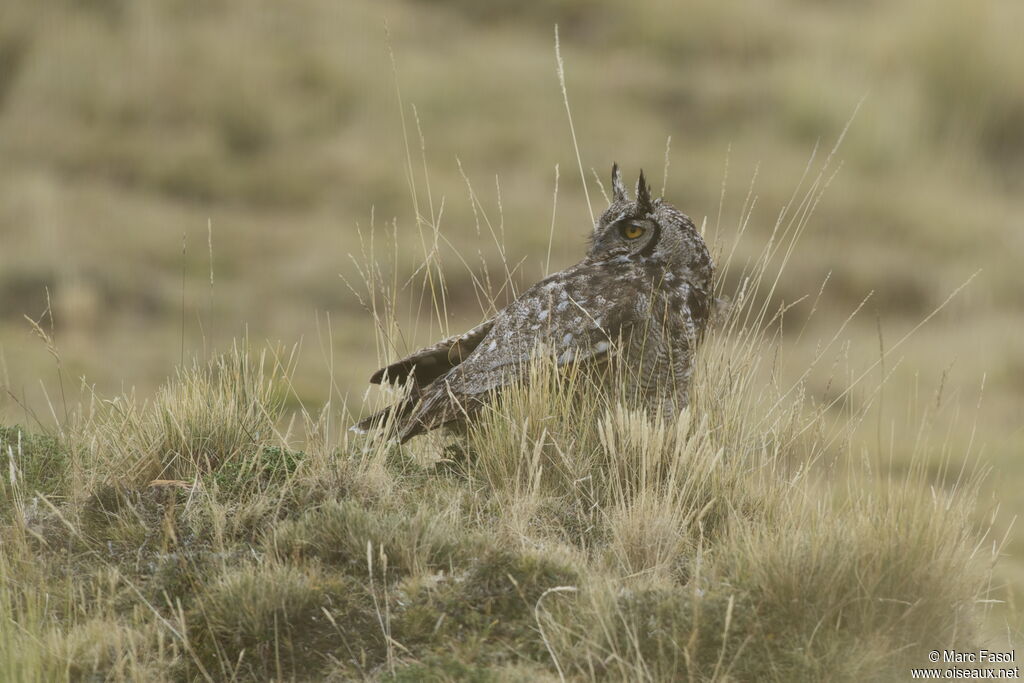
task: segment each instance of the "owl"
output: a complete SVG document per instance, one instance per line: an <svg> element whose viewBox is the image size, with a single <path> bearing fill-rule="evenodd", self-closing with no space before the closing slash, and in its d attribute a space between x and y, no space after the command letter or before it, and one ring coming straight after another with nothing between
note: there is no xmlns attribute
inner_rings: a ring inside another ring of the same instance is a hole
<svg viewBox="0 0 1024 683"><path fill-rule="evenodd" d="M539 353L550 354L559 369L569 364L606 367L618 361L622 364L644 406L670 419L688 405L694 354L712 312L714 265L707 248L691 219L661 199L654 199L641 170L634 200L629 199L617 164L612 167L612 202L595 223L584 260L533 285L504 309L464 334L448 338L375 372L369 382L406 384L410 391L404 400L359 422L352 430L362 433L380 423L391 425L400 443L439 426L465 424L505 386L527 380L529 361Z"/></svg>

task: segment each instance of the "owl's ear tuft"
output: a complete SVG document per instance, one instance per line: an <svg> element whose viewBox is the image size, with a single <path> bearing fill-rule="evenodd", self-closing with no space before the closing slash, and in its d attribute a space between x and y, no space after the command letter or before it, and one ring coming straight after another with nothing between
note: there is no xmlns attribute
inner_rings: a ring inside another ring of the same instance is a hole
<svg viewBox="0 0 1024 683"><path fill-rule="evenodd" d="M643 171L641 169L637 185L637 203L640 208L650 210L653 206L650 192L650 188L646 181Z"/></svg>
<svg viewBox="0 0 1024 683"><path fill-rule="evenodd" d="M612 172L612 179L613 201L627 201L626 190L622 178L620 169L617 163L613 163Z"/></svg>

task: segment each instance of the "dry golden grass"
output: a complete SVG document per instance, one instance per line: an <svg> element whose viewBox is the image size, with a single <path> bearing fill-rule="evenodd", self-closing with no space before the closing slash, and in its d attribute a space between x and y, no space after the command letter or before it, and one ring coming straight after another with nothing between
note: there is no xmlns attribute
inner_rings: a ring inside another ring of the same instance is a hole
<svg viewBox="0 0 1024 683"><path fill-rule="evenodd" d="M276 430L282 416L284 392L281 385L289 370L276 364L269 369L266 351L256 358L238 349L207 364L193 363L192 367L179 369L176 378L160 389L150 405L130 395L107 401L95 398L68 427L70 442L81 445L72 458L94 464L87 473L75 473L76 481L88 476L100 476L99 482L85 484L87 489L116 482L139 486L154 480L192 480L204 473L231 466L239 467L243 474L251 464L247 456L278 441Z"/></svg>
<svg viewBox="0 0 1024 683"><path fill-rule="evenodd" d="M8 3L0 9L0 403L3 427L0 575L0 679L103 678L129 680L321 677L557 679L901 678L929 646L1009 646L1018 641L1022 535L1008 524L1022 509L1020 315L1021 97L1017 2L886 3L861 13L843 3L694 4L684 18L671 3L558 2L478 4L303 0L285 18L275 6L227 1L193 13L174 2ZM464 439L422 438L405 449L350 439L347 428L374 362L477 320L542 273L578 259L589 216L552 68L551 23L558 21L584 168L667 162L666 197L701 221L723 267L719 286L736 304L702 352L693 409L671 426L567 383L541 380L511 392ZM835 182L814 163L794 194L815 141L835 137L866 92ZM227 348L245 325L247 339L303 340L303 354ZM398 66L394 76L380 25L386 14ZM22 315L40 321L41 344ZM946 299L981 268L970 287Z"/></svg>
<svg viewBox="0 0 1024 683"><path fill-rule="evenodd" d="M528 383L508 389L463 436L436 434L400 448L379 432L355 439L329 425L351 421L346 410L305 417L305 450L298 452L276 428L284 395L292 391L288 357L253 353L241 346L209 363L178 372L151 402L98 401L54 442L7 429L8 476L1 557L5 673L24 680L71 677L262 680L319 677L413 680L435 678L693 680L900 679L932 649L972 649L990 642L981 627L996 553L972 520L980 480L976 467L947 478L938 491L922 458L901 475L858 460L850 447L869 407L833 420L828 406L808 401L806 389L767 381L780 350L779 315L768 315L776 256L790 253L810 214L804 213L781 227L701 351L691 406L672 424L632 406L623 381L595 385L580 367L559 370L542 357L532 364ZM394 328L401 293L379 294L382 335ZM62 460L45 455L55 448L69 456ZM45 456L43 469L24 466Z"/></svg>

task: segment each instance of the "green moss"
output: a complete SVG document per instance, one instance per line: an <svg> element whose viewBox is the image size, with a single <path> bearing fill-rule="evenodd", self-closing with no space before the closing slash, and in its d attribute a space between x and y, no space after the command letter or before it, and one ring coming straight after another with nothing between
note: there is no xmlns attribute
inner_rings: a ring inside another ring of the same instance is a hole
<svg viewBox="0 0 1024 683"><path fill-rule="evenodd" d="M190 497L195 496L194 491L176 486L147 487L141 490L115 484L106 484L100 486L79 504L76 540L85 542L86 546L118 561L123 561L131 565L130 573L137 573L142 569L144 575L165 553L205 551L209 533L208 521L202 509L197 510L193 504L189 515Z"/></svg>
<svg viewBox="0 0 1024 683"><path fill-rule="evenodd" d="M413 663L397 669L394 674L384 679L398 683L406 683L464 681L471 683L486 683L499 680L495 672L488 667L469 664L454 654L439 654L426 656L423 661Z"/></svg>
<svg viewBox="0 0 1024 683"><path fill-rule="evenodd" d="M214 562L209 552L186 552L182 551L157 555L151 562L152 573L144 583L144 591L153 604L160 607L181 605L187 608L192 605L195 598L202 590L204 584L214 573Z"/></svg>
<svg viewBox="0 0 1024 683"><path fill-rule="evenodd" d="M328 662L328 655L359 669L375 664L383 658L385 651L371 596L359 582L345 577L331 576L315 570L303 571L290 566L271 565L245 567L231 571L210 584L198 598L191 617L193 639L206 666L220 675L228 675L219 668L226 662L237 662L243 675L260 679L314 677Z"/></svg>
<svg viewBox="0 0 1024 683"><path fill-rule="evenodd" d="M229 496L236 496L245 492L264 490L273 485L281 483L296 471L299 465L307 456L304 451L294 451L276 446L264 446L248 457L240 454L219 464L217 468L207 475L208 480L212 481L220 491Z"/></svg>
<svg viewBox="0 0 1024 683"><path fill-rule="evenodd" d="M18 426L0 427L0 470L5 475L0 478L3 494L0 509L5 515L10 511L9 504L14 498L10 473L14 471L17 484L24 496L31 496L37 493L53 497L60 497L66 493L69 459L66 450L58 439L50 435L30 433ZM13 468L11 460L13 455Z"/></svg>
<svg viewBox="0 0 1024 683"><path fill-rule="evenodd" d="M536 628L534 609L541 595L550 588L576 584L579 578L574 569L535 554L495 550L488 552L462 576L448 576L435 583L424 583L412 588L402 601L403 607L393 618L395 637L406 646L423 655L437 654L457 646L467 661L478 663L500 663L521 658L546 663L548 654Z"/></svg>
<svg viewBox="0 0 1024 683"><path fill-rule="evenodd" d="M271 540L275 551L279 556L293 559L314 558L342 568L353 576L366 577L368 573L367 544L372 544L376 573L385 571L378 555L382 548L387 557L387 577L393 579L415 572L445 570L461 564L473 549L471 541L461 541L439 520L427 514L408 515L395 512L368 509L353 501L329 502L296 520L283 522L276 527Z"/></svg>
<svg viewBox="0 0 1024 683"><path fill-rule="evenodd" d="M137 499L130 490L123 486L114 484L102 484L87 497L81 505L81 529L85 536L100 537L108 526L117 520L120 513L128 509L131 505L133 497Z"/></svg>

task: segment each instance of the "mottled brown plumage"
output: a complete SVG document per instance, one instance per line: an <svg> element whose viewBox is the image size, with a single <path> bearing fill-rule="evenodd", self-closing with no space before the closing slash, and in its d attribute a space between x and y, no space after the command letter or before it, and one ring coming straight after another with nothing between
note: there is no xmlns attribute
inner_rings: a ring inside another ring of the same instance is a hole
<svg viewBox="0 0 1024 683"><path fill-rule="evenodd" d="M641 171L636 200L628 199L617 165L612 170L613 201L595 224L588 255L580 262L535 284L493 317L464 334L445 340L375 372L370 382L408 383L411 392L404 401L361 421L354 429L361 431L386 421L394 427L401 442L439 426L470 419L502 387L525 378L528 361L540 351L550 354L560 366L568 363L603 364L611 357L625 364L643 402L670 418L688 404L693 355L711 312L713 264L704 242L690 218L660 199L654 200Z"/></svg>

